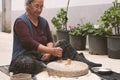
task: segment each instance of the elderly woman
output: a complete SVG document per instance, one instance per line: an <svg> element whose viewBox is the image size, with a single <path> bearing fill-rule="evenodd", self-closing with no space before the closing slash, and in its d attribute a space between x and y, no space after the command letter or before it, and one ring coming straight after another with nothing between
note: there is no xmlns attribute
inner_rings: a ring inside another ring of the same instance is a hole
<svg viewBox="0 0 120 80"><path fill-rule="evenodd" d="M45 66L44 63L47 63L51 61L59 59L59 57L62 57L62 59L66 59L69 58L73 60L81 61L86 63L90 66L93 67L97 66L101 66L101 64L96 64L89 61L85 58L83 54L78 55L78 54L75 50L67 41L63 40L57 42L54 48L53 45L53 40L51 35L49 26L47 20L40 16L39 15L41 14L43 7L44 0L25 0L26 2L26 12L16 19L13 29L14 33L13 51L12 60L9 69L10 72L13 72L13 74L23 73L27 73L32 74L33 77L35 75L42 71Z"/></svg>
<svg viewBox="0 0 120 80"><path fill-rule="evenodd" d="M36 53L36 52L39 54L32 54L38 57L39 56L38 60L39 59L43 61L45 61L49 60L50 56L52 55L57 57L61 57L62 55L62 48L59 47L53 48L53 40L51 35L49 26L47 20L42 17L38 16L41 14L43 7L44 0L25 0L26 2L26 10L25 14L24 14L17 18L14 24L13 30L14 32L14 39L12 60L10 68L10 71L12 71L15 73L13 74L25 72L24 71L24 66L22 67L21 68L21 70L18 70L20 67L21 66L17 66L17 67L14 65L20 65L18 64L16 63L20 63L22 65L22 64L29 63L29 64L33 62L30 62L31 58L31 57L26 56L28 55L30 51L35 51L31 53ZM34 73L35 70L32 70L30 73L35 74L36 72ZM27 70L29 74L29 70L25 69L26 71ZM23 69L23 71L20 71L22 70ZM41 54L42 53L44 54ZM43 56L40 56L41 55Z"/></svg>

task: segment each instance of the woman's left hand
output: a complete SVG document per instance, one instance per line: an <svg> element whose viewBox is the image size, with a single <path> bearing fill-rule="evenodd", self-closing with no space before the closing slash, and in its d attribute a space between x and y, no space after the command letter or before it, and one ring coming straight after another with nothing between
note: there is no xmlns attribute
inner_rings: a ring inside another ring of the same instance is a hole
<svg viewBox="0 0 120 80"><path fill-rule="evenodd" d="M41 58L42 61L49 61L51 54L49 54L45 53Z"/></svg>

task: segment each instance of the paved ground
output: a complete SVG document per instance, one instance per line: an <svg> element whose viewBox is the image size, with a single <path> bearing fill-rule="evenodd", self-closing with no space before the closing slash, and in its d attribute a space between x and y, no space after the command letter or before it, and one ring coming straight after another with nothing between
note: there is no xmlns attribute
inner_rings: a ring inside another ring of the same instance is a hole
<svg viewBox="0 0 120 80"><path fill-rule="evenodd" d="M0 65L4 65L9 64L11 58L12 48L12 34L11 34L0 32Z"/></svg>
<svg viewBox="0 0 120 80"><path fill-rule="evenodd" d="M12 34L10 33L11 34L0 32L0 66L4 65L8 65L10 63L12 50L12 45L13 41L12 38ZM80 51L83 52L88 59L97 63L102 63L103 65L103 67L110 68L114 71L118 72L119 74L120 72L120 59L112 59L107 57L109 56L105 55L91 55L87 52L89 51ZM72 79L74 78L65 78L61 77L63 78L56 77L48 76L48 73L45 71L41 72L41 73L37 75L38 80L101 80L99 79L98 78L98 77L90 73L87 75L82 77L76 78ZM9 80L9 77L3 73L1 71L0 73L0 80Z"/></svg>

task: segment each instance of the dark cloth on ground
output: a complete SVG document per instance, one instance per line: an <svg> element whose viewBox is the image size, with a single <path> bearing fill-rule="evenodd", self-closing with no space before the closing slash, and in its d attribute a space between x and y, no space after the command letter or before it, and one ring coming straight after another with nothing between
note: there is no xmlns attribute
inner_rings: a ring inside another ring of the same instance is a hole
<svg viewBox="0 0 120 80"><path fill-rule="evenodd" d="M112 71L109 73L102 74L100 73L94 72L91 68L90 70L91 72L95 74L101 78L101 80L120 80L120 73L119 73Z"/></svg>
<svg viewBox="0 0 120 80"><path fill-rule="evenodd" d="M96 67L100 67L103 65L101 64L95 63L91 61L90 61L85 57L83 53L79 53L74 49L70 43L63 39L64 40L60 40L56 42L55 46L58 47L58 46L62 48L63 50L63 54L62 58L65 59L69 59L67 58L74 60L83 62L87 64L88 64L89 68ZM65 56L66 56L66 57L65 58Z"/></svg>

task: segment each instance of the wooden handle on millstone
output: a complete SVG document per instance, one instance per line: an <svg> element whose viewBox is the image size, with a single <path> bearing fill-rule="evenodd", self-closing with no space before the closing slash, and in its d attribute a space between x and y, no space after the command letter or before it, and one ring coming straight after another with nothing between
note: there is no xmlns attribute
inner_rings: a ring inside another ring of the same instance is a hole
<svg viewBox="0 0 120 80"><path fill-rule="evenodd" d="M71 59L67 59L67 61L66 65L70 65L71 63Z"/></svg>

